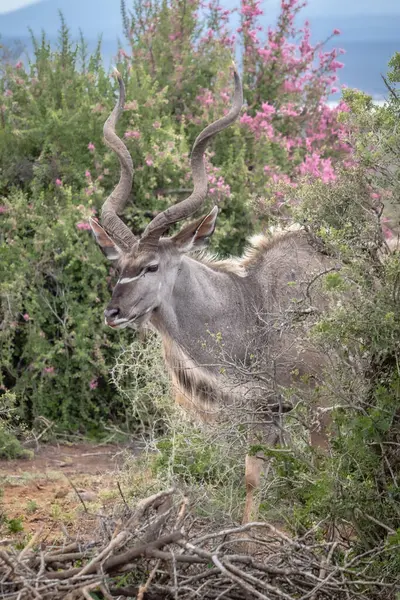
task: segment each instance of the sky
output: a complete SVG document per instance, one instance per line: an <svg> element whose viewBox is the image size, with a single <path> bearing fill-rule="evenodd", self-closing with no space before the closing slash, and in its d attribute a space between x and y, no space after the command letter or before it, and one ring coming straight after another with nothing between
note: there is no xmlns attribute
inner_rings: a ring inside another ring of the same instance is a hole
<svg viewBox="0 0 400 600"><path fill-rule="evenodd" d="M11 11L33 3L33 1L31 0L0 0L0 13L3 13Z"/></svg>
<svg viewBox="0 0 400 600"><path fill-rule="evenodd" d="M308 1L310 11L317 15L330 14L334 14L338 12L349 14L366 13L379 14L384 6L385 12L389 12L396 7L396 13L398 10L398 4L399 0L381 0L379 3L374 0L310 0ZM0 13L5 13L39 1L37 0L0 0ZM237 4L231 0L230 2L223 2L223 4ZM272 4L276 4L279 0L269 0Z"/></svg>

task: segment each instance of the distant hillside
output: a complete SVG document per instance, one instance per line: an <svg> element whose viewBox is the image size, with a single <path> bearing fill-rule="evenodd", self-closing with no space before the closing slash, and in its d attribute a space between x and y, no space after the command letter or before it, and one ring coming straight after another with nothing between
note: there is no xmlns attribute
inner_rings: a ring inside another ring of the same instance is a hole
<svg viewBox="0 0 400 600"><path fill-rule="evenodd" d="M50 37L55 36L59 27L59 11L61 10L73 34L77 34L80 28L88 38L97 38L101 32L105 39L114 38L121 33L120 0L42 0L34 4L5 14L0 14L0 33L9 37L15 37L26 36L28 27L32 28L35 33L39 33L43 28Z"/></svg>
<svg viewBox="0 0 400 600"><path fill-rule="evenodd" d="M379 98L387 92L379 74L386 72L387 62L396 50L400 52L400 0L319 0L310 0L309 5L302 14L303 19L309 17L314 41L323 40L336 28L342 30L342 35L334 39L332 43L345 49L347 54L343 57L345 68L340 72L341 82L351 87L357 87ZM93 49L100 34L103 40L103 55L108 66L117 50L117 38L122 37L120 9L120 0L41 0L35 4L4 14L0 14L0 34L3 42L7 44L15 40L22 40L28 53L32 50L28 32L29 27L38 35L43 29L52 43L56 40L59 27L59 10L61 10L74 37L82 30L89 45L89 49ZM264 21L266 25L274 22L279 4L278 0L269 0L264 3L265 12ZM238 6L239 0L222 0L223 5L230 8ZM238 14L233 14L231 24L233 28L238 27Z"/></svg>
<svg viewBox="0 0 400 600"><path fill-rule="evenodd" d="M337 17L339 14L346 17L351 16L369 15L400 14L400 5L399 0L310 0L307 1L308 6L304 9L311 17L322 16Z"/></svg>

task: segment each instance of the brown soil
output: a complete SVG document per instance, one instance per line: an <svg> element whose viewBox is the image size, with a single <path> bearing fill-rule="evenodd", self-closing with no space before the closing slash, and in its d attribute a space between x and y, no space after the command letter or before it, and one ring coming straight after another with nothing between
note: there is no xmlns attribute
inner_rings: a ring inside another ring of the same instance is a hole
<svg viewBox="0 0 400 600"><path fill-rule="evenodd" d="M90 539L98 522L98 514L119 495L117 483L118 474L128 453L137 455L137 450L120 445L95 445L87 443L66 445L43 445L32 459L0 460L0 483L3 494L0 508L3 518L0 524L0 544L18 536L24 537L43 528L44 537L50 541L68 536ZM10 528L10 519L21 519L22 531L17 534Z"/></svg>

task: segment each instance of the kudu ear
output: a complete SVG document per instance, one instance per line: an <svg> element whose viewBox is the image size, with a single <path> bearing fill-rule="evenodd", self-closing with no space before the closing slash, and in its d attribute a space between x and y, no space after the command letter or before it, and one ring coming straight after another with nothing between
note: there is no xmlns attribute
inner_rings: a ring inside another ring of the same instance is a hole
<svg viewBox="0 0 400 600"><path fill-rule="evenodd" d="M208 215L201 217L195 221L185 226L175 235L171 238L177 248L178 249L183 252L187 252L195 247L199 247L206 243L214 232L218 212L218 208L215 206Z"/></svg>
<svg viewBox="0 0 400 600"><path fill-rule="evenodd" d="M93 233L96 240L102 251L109 260L115 260L121 257L122 251L115 243L106 232L100 225L97 220L89 217L89 222Z"/></svg>

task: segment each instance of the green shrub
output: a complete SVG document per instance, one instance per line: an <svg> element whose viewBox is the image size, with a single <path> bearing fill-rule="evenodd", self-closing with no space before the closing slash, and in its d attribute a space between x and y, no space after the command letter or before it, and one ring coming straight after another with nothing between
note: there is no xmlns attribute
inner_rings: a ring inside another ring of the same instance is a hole
<svg viewBox="0 0 400 600"><path fill-rule="evenodd" d="M125 400L128 412L127 420L133 419L135 429L145 435L155 436L165 433L166 423L174 411L172 400L170 380L165 367L162 355L160 337L153 333L147 333L145 338L136 338L123 350L115 358L115 363L111 372L112 381L119 393Z"/></svg>
<svg viewBox="0 0 400 600"><path fill-rule="evenodd" d="M17 436L23 432L24 427L21 423L19 416L16 412L16 398L14 393L6 392L0 396L0 458L5 459L9 459L26 457L30 457L30 451L23 448L23 447Z"/></svg>
<svg viewBox="0 0 400 600"><path fill-rule="evenodd" d="M24 530L23 521L23 517L15 517L17 518L8 519L7 521L7 525L8 531L10 534L14 534L22 532Z"/></svg>
<svg viewBox="0 0 400 600"><path fill-rule="evenodd" d="M102 423L118 419L124 407L108 382L110 368L121 339L106 330L102 322L102 310L110 295L110 274L88 232L76 227L86 217L91 208L80 208L74 203L71 189L64 187L29 201L25 192L15 190L9 197L3 217L3 228L8 244L1 247L1 285L3 327L0 333L2 364L2 386L13 389L21 418L29 425L38 415L54 421L56 429L88 430L98 434Z"/></svg>
<svg viewBox="0 0 400 600"><path fill-rule="evenodd" d="M62 20L58 48L52 50L45 37L34 41L34 54L27 70L20 64L3 63L0 73L1 112L0 117L0 217L2 221L0 283L2 327L0 333L1 370L0 385L15 392L20 416L30 426L38 415L54 421L56 430L78 430L98 436L108 422L117 422L132 426L132 417L126 414L124 402L109 379L114 357L127 337L104 327L102 314L111 294L113 273L86 230L88 217L98 210L117 180L118 162L102 141L102 126L115 102L115 85L102 67L99 48L93 56L85 57L85 48L71 43L66 25ZM133 194L135 200L126 211L127 223L139 233L154 213L177 199L167 191L190 185L188 151L196 129L184 118L176 119L176 97L170 93L165 79L151 75L144 59L131 71L123 60L118 64L126 83L128 102L118 130L127 132L126 141L136 166ZM200 82L209 78L208 58L193 80L188 79L187 103L195 102ZM140 140L128 137L140 126ZM232 231L232 221L226 226Z"/></svg>
<svg viewBox="0 0 400 600"><path fill-rule="evenodd" d="M379 164L374 172L365 156L365 148L360 144L357 165L340 173L336 181L328 185L306 181L295 190L286 190L288 200L296 194L295 217L305 223L318 247L342 260L341 273L326 273L325 290L332 299L332 309L321 318L316 320L310 330L310 338L316 348L330 358L324 385L320 386L317 393L331 409L333 417L331 448L329 454L315 460L312 453L298 450L296 434L290 423L302 410L307 398L300 399L296 412L288 417L288 428L294 435L292 453L278 453L274 460L274 471L277 477L276 485L267 487L262 505L267 518L283 518L297 531L305 531L319 523L325 523L327 535L335 531L351 546L354 553L373 552L380 548L384 555L370 560L368 571L370 577L384 569L385 576L394 577L399 570L398 535L400 528L400 452L400 383L399 379L400 299L398 289L400 278L400 256L398 252L389 253L381 223L381 208L377 202L381 183L394 200L397 182L384 179ZM365 110L371 110L371 124L375 127L375 107L362 105L357 122L357 111L352 115L354 128L359 122L361 140L367 135ZM383 109L389 113L400 107L392 104ZM391 119L388 114L382 122L383 129ZM381 144L385 145L387 140L382 136ZM382 150L377 144L376 153Z"/></svg>

